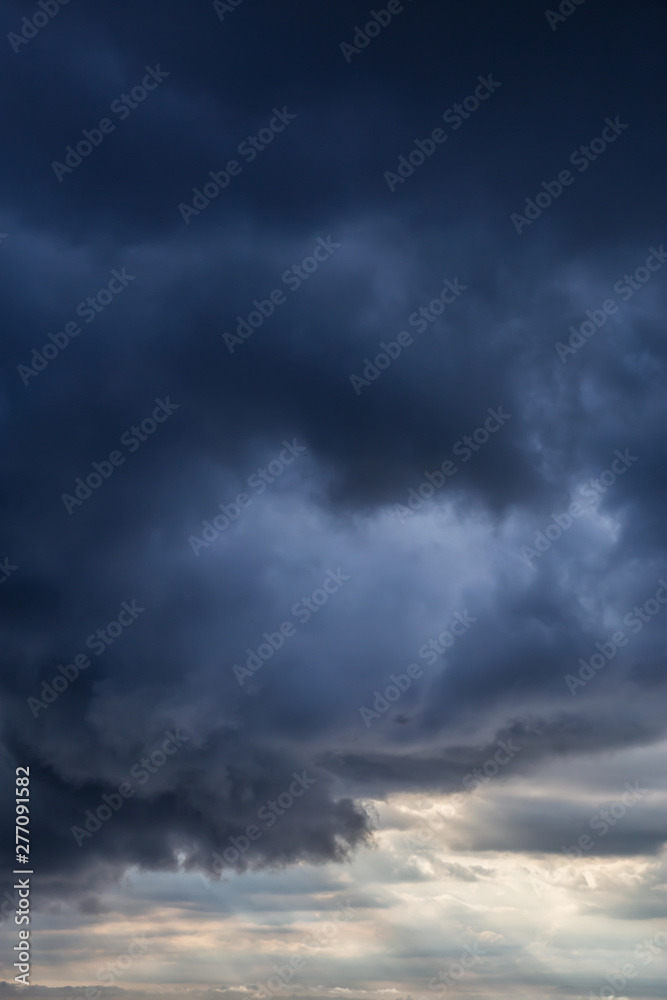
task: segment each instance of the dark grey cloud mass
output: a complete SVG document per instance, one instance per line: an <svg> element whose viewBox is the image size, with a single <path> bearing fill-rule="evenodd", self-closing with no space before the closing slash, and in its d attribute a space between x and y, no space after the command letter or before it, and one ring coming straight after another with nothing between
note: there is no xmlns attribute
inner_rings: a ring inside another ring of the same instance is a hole
<svg viewBox="0 0 667 1000"><path fill-rule="evenodd" d="M3 329L0 617L3 655L2 773L9 785L15 766L29 762L43 892L89 899L128 867L207 869L269 801L294 799L233 864L241 867L343 859L373 837L367 799L413 790L460 792L464 776L497 753L498 740L514 739L523 749L496 780L535 775L551 761L592 759L664 740L664 654L667 614L655 596L665 575L665 151L662 129L667 13L660 2L585 4L552 32L538 3L412 3L347 63L340 47L369 16L368 5L351 0L333 5L245 0L220 20L211 4L67 5L14 53L8 39L0 65L4 93L0 294ZM504 798L502 823L487 815L460 837L469 849L554 852L592 813L557 790L546 807ZM653 806L639 803L627 825L600 844L600 854L655 853L665 835ZM126 781L134 792L79 846L73 831ZM241 165L224 189L184 221L182 208L233 158ZM115 125L77 166L53 169L105 117ZM476 621L433 659L421 651L449 627L457 612ZM531 222L525 204L569 168L572 179ZM398 163L440 126L448 137L411 172ZM378 711L387 688L414 661L423 671L393 705ZM474 110L442 117L490 76L500 85ZM3 36L17 32L27 7L12 0L2 9ZM81 654L90 660L59 694L51 684ZM164 76L134 109L121 96ZM158 751L165 758L142 783L140 760ZM159 747L178 728L188 738L168 757ZM399 356L374 358L406 330ZM304 771L315 782L297 796L288 789ZM423 501L426 472L438 490ZM636 776L658 787L658 772ZM9 814L0 837L10 843Z"/></svg>

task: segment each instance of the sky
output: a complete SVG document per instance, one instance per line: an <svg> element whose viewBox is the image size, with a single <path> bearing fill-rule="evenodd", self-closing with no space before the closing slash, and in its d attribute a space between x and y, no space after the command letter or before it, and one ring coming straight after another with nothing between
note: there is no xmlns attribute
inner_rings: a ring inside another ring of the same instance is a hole
<svg viewBox="0 0 667 1000"><path fill-rule="evenodd" d="M0 284L2 319L0 538L2 851L0 1000L265 1000L272 997L306 1000L574 1000L663 997L667 969L665 643L667 632L666 264L664 102L667 10L661 0L564 0L550 9L532 0L382 0L378 3L247 0L83 4L76 0L9 0L3 5Z"/></svg>

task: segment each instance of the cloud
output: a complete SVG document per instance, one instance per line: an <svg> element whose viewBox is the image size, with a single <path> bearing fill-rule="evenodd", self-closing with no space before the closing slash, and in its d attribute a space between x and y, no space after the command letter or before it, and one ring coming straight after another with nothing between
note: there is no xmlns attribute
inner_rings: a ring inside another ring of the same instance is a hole
<svg viewBox="0 0 667 1000"><path fill-rule="evenodd" d="M374 822L365 800L417 790L449 794L507 738L523 748L497 787L519 774L539 780L541 769L650 746L663 738L661 666L665 624L657 617L574 703L563 679L664 574L664 275L656 274L565 367L553 347L663 238L655 223L664 188L651 137L657 99L643 34L622 24L628 51L618 45L619 16L579 30L565 74L562 53L527 3L506 18L494 4L406 13L400 27L423 47L423 61L406 61L407 43L386 32L353 68L337 49L360 15L354 4L288 24L266 4L254 20L247 4L221 25L209 5L183 14L119 3L112 12L66 9L4 69L26 104L7 107L7 165L1 303L6 325L2 414L4 424L1 551L19 567L2 586L4 779L29 762L44 897L71 897L93 913L103 889L129 869L203 871L305 767L318 782L238 864L251 868L345 861L372 842ZM585 818L563 792L545 806L519 800L504 822L481 805L459 835L466 850L556 851ZM519 239L508 216L612 112L632 122L628 134ZM381 173L491 70L503 84L497 95L410 182L390 196ZM50 164L158 59L170 77L60 185ZM627 447L640 457L628 474L600 494L599 504L528 568L517 555L587 481ZM191 742L80 848L71 833L173 726L191 733ZM241 690L231 670L338 566L352 580ZM209 172L221 169L276 108L292 108L297 117L187 228L177 208ZM272 482L197 559L187 541L221 504L230 505L292 438L307 446L309 455ZM180 409L79 506L69 511L63 501L167 395ZM364 731L358 707L416 658L425 674L379 727ZM601 853L655 855L663 841L655 811L647 806L601 844ZM457 475L403 525L392 510L448 458L458 462ZM464 608L479 619L469 635L429 669L418 651ZM358 398L349 378L405 329L415 342ZM288 298L233 355L221 338L278 287ZM26 702L86 650L92 665L36 718ZM134 627L96 657L87 641L133 599L146 609ZM107 287L113 268L137 277L89 322L78 305ZM498 406L512 415L506 428L481 448L453 451ZM467 292L419 332L419 310L435 300L446 279L464 282ZM294 289L283 278L330 238L341 246ZM54 337L78 319L81 331L54 355ZM447 873L457 880L482 880L484 872L452 864ZM643 3L645 23L664 27L664 14ZM10 3L4 18L13 31L23 9ZM648 166L629 188L627 170ZM561 106L549 96L556 70Z"/></svg>

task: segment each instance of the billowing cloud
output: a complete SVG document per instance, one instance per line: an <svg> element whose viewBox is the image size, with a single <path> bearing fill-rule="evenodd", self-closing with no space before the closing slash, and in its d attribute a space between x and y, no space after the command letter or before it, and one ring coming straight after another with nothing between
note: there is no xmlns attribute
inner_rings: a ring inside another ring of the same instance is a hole
<svg viewBox="0 0 667 1000"><path fill-rule="evenodd" d="M663 508L665 395L663 177L658 133L665 11L647 0L632 14L579 4L553 17L531 5L401 3L391 17L348 0L327 11L253 0L188 9L169 3L86 9L53 1L31 11L12 0L3 11L5 104L0 299L4 319L0 563L3 675L1 772L9 788L16 765L31 767L31 833L40 864L35 904L45 913L63 905L101 920L124 877L181 878L218 886L271 873L375 864L396 829L413 823L398 804L413 794L456 805L436 858L386 863L389 880L438 878L475 893L496 892L498 857L550 859L588 834L591 864L659 864L663 845L664 650L667 596ZM513 973L509 949L494 940L504 981L546 997L550 970ZM663 905L625 889L609 903L618 919L654 919ZM392 990L395 984L360 968L326 990ZM12 815L5 812L1 840L11 845ZM401 982L418 989L413 969Z"/></svg>

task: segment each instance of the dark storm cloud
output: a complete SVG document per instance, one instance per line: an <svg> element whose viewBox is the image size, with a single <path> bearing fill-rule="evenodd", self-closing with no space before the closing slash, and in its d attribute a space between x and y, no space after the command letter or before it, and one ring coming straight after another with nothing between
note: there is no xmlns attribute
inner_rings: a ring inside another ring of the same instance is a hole
<svg viewBox="0 0 667 1000"><path fill-rule="evenodd" d="M50 893L89 895L126 865L211 867L211 858L251 824L262 804L286 791L294 773L310 768L318 783L261 839L240 865L340 858L367 839L373 823L355 797L419 788L448 791L504 737L526 742L516 766L521 773L561 755L594 754L653 743L665 727L655 700L618 703L627 688L661 693L659 663L666 627L658 616L574 702L563 678L615 628L611 622L651 596L664 567L664 280L660 269L625 302L613 286L662 244L664 155L653 130L664 88L664 10L643 2L628 25L622 5L577 10L576 19L553 34L535 5L414 4L348 65L338 47L369 14L351 1L328 11L247 0L221 23L211 5L118 4L110 11L67 6L16 54L8 42L0 71L13 96L4 110L2 311L5 321L2 418L13 433L4 446L1 553L18 566L2 585L5 769L28 760L33 768L35 835ZM419 518L437 535L435 501L404 526L381 520L486 421L490 407L510 414L507 424L463 463L438 498L454 512L465 540L485 530L493 553L465 585L475 559L463 549L444 570L413 556ZM378 727L366 732L358 710L466 605L479 623L429 676ZM191 734L191 742L79 849L70 830L176 725ZM639 456L635 465L599 496L598 520L577 522L527 569L517 554L567 506L579 485L607 469L618 448ZM292 607L338 569L352 578L244 688L231 670L293 614ZM630 126L519 236L509 217L568 165L571 152L600 134L609 115ZM501 85L393 194L383 177L490 73ZM26 704L133 600L146 610L36 719ZM274 479L225 533L195 556L187 540L246 490L251 476L278 459L286 440L309 452ZM243 167L220 195L185 224L178 207L234 156ZM554 346L612 296L619 311L562 364ZM107 115L116 127L59 183L51 164ZM349 379L404 329L415 339L357 396ZM286 298L232 354L221 339L279 288ZM297 116L250 163L236 150L276 115L274 109ZM156 65L168 76L126 117L109 109ZM502 835L529 849L551 850L551 834L524 815ZM62 502L114 450L124 459L80 505ZM641 814L617 850L654 851L659 838L651 816ZM18 370L75 321L81 330L32 376ZM440 295L445 279L466 286L442 317L408 321ZM312 255L320 239L335 248L296 288L282 277ZM165 398L177 408L144 439L134 433ZM12 3L3 12L3 32L16 31L25 7ZM102 309L86 322L88 297Z"/></svg>
<svg viewBox="0 0 667 1000"><path fill-rule="evenodd" d="M661 805L652 807L640 804L646 792L640 782L620 787L615 800L605 802L594 808L590 803L573 805L571 801L559 800L514 802L506 793L501 800L474 811L470 825L465 824L453 834L452 844L456 849L490 850L552 853L567 858L658 854L664 841L664 809ZM499 814L508 816L505 821L499 820Z"/></svg>

